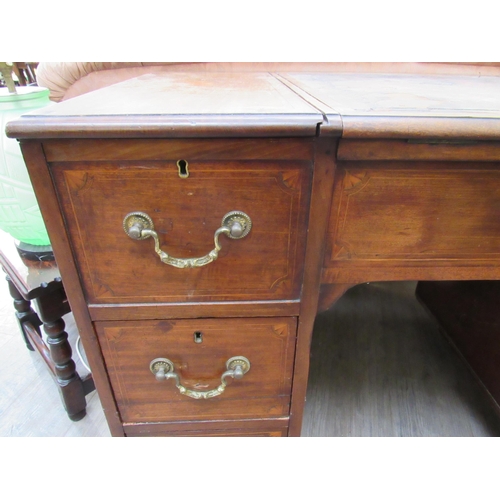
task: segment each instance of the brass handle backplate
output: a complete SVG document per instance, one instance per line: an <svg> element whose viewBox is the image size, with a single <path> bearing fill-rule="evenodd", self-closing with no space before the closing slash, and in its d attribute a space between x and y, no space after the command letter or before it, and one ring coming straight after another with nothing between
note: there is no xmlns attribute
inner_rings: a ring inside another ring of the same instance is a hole
<svg viewBox="0 0 500 500"><path fill-rule="evenodd" d="M154 229L154 225L150 216L143 212L133 212L126 215L123 221L123 227L126 233L131 239L142 240L152 237L155 242L155 251L159 256L161 261L166 264L179 268L183 268L202 267L216 260L221 249L219 241L219 236L223 234L232 239L240 239L245 237L250 231L252 226L252 222L249 216L243 212L237 211L233 211L228 213L223 217L221 226L214 232L214 240L215 248L204 256L197 258L178 258L168 255L165 251L161 250L158 235Z"/></svg>
<svg viewBox="0 0 500 500"><path fill-rule="evenodd" d="M206 399L218 396L224 392L227 385L226 378L229 377L236 379L241 379L250 369L250 363L248 359L242 356L236 356L227 360L226 365L226 370L221 377L221 384L215 389L204 391L195 391L184 387L180 381L180 377L175 371L174 363L166 358L157 358L152 360L150 364L150 371L154 374L156 379L160 381L168 379L173 379L180 393L189 397L196 399Z"/></svg>

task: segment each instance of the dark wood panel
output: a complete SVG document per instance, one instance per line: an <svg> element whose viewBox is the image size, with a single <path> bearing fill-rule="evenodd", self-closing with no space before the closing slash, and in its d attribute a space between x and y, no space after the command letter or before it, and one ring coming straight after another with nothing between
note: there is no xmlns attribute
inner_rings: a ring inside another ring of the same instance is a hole
<svg viewBox="0 0 500 500"><path fill-rule="evenodd" d="M221 436L278 437L286 436L288 431L288 418L282 418L278 419L238 420L203 421L197 422L181 422L136 424L124 423L125 434L132 437L151 436L194 436L198 437L205 436Z"/></svg>
<svg viewBox="0 0 500 500"><path fill-rule="evenodd" d="M376 281L421 280L500 280L500 266L498 260L483 261L477 260L472 263L465 261L430 261L424 264L407 262L403 260L395 260L393 261L375 261L345 262L338 261L335 267L323 268L321 283L326 284L342 283L355 284Z"/></svg>
<svg viewBox="0 0 500 500"><path fill-rule="evenodd" d="M476 281L460 282L445 282L419 282L416 289L416 296L437 321L445 334L482 383L496 403L500 409L500 281Z"/></svg>
<svg viewBox="0 0 500 500"><path fill-rule="evenodd" d="M316 141L315 156L315 165L312 189L312 198L308 226L307 250L305 258L306 266L304 276L302 296L298 330L297 353L295 363L289 436L299 436L301 431L303 410L305 401L310 361L310 349L313 327L318 307L322 263L325 249L325 234L328 223L332 196L332 189L336 165L335 157L337 146L337 140L326 137L321 137Z"/></svg>
<svg viewBox="0 0 500 500"><path fill-rule="evenodd" d="M232 430L223 429L208 431L209 430L187 431L171 431L160 432L154 436L161 437L283 437L287 436L287 430L283 429L269 430L264 428L260 430L250 431L244 428L240 429L230 429ZM126 436L131 437L142 437L142 434L135 435L132 433L127 433ZM132 432L138 429L131 429Z"/></svg>
<svg viewBox="0 0 500 500"><path fill-rule="evenodd" d="M420 160L443 161L500 161L500 143L492 141L454 140L435 140L430 138L418 140L378 140L344 139L339 142L338 153L338 160L349 160L354 161L367 160L371 161L382 160L409 160L416 161Z"/></svg>
<svg viewBox="0 0 500 500"><path fill-rule="evenodd" d="M96 323L96 330L122 419L127 422L152 422L208 419L271 417L288 416L295 346L296 318L255 318L250 319L211 319L138 322L108 322ZM245 356L251 362L251 367L241 380L232 380L221 395L208 399L194 399L180 393L173 380L157 381L150 370L150 361L163 356L172 361L183 385L191 390L201 391L215 389L221 382L221 375L226 369L226 361L235 356ZM202 342L195 342L195 332L201 332Z"/></svg>
<svg viewBox="0 0 500 500"><path fill-rule="evenodd" d="M192 115L188 117L184 115L155 115L140 116L132 120L126 117L110 117L97 119L91 116L73 117L50 117L42 120L27 115L21 120L9 122L6 130L8 137L28 139L94 139L107 138L111 139L124 138L195 138L201 136L206 138L263 137L314 137L321 122L321 115L285 114L264 116L244 115L239 116L227 115L212 116L207 120L206 115Z"/></svg>
<svg viewBox="0 0 500 500"><path fill-rule="evenodd" d="M475 140L489 140L498 141L500 137L500 119L472 118L431 117L412 116L408 116L342 116L343 124L343 138L356 138L375 139L379 138L392 139L406 139L411 138L416 139L441 138Z"/></svg>
<svg viewBox="0 0 500 500"><path fill-rule="evenodd" d="M328 234L329 249L325 262L325 267L334 267L340 263L361 262L375 266L382 261L391 261L397 266L406 263L433 261L434 265L446 263L458 266L465 264L474 265L474 261L500 260L500 170L482 170L478 168L440 169L439 164L435 164L433 169L424 171L412 168L410 163L406 169L387 169L359 168L349 163L341 163Z"/></svg>
<svg viewBox="0 0 500 500"><path fill-rule="evenodd" d="M254 139L183 139L179 140L171 139L149 139L145 138L140 140L132 139L122 139L118 140L98 139L46 140L43 145L47 161L105 161L164 160L171 160L176 161L180 159L199 160L229 160L234 159L235 155L241 160L308 160L312 157L313 139L296 138Z"/></svg>
<svg viewBox="0 0 500 500"><path fill-rule="evenodd" d="M113 304L89 305L89 311L93 321L114 320L166 319L173 318L230 317L242 317L259 316L263 317L274 316L298 316L300 309L300 300L294 301L280 301L250 302L240 301L236 302L184 303L133 304Z"/></svg>
<svg viewBox="0 0 500 500"><path fill-rule="evenodd" d="M87 298L90 303L138 303L255 300L286 300L299 298L303 269L303 261L312 163L291 161L275 162L213 162L189 161L189 178L181 179L175 162L147 162L123 165L119 163L58 163L51 166ZM155 252L153 239L138 241L127 236L123 229L123 219L130 212L141 211L151 215L163 250L177 258L199 258L214 249L214 233L220 227L223 215L234 210L243 211L252 218L252 229L246 238L238 240L220 236L221 249L217 260L203 267L180 269L162 263Z"/></svg>

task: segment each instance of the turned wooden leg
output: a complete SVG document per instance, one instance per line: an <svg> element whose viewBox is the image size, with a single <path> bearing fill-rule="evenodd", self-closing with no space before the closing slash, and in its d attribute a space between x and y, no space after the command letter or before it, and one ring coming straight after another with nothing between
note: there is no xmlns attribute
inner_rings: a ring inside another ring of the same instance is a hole
<svg viewBox="0 0 500 500"><path fill-rule="evenodd" d="M60 389L65 408L70 419L76 421L82 419L86 413L86 401L82 382L76 370L76 366L72 358L72 350L68 340L68 335L65 331L65 324L64 319L60 318L53 321L43 323L44 330L47 335L47 341L50 351L50 355L54 365L56 379Z"/></svg>
<svg viewBox="0 0 500 500"><path fill-rule="evenodd" d="M41 337L40 325L42 324L36 312L32 309L30 301L25 300L17 289L9 276L5 276L8 283L10 295L13 299L14 307L16 311L15 315L17 319L26 345L29 350L33 351L35 350L30 341L23 327L24 323L29 322L33 327L39 336Z"/></svg>

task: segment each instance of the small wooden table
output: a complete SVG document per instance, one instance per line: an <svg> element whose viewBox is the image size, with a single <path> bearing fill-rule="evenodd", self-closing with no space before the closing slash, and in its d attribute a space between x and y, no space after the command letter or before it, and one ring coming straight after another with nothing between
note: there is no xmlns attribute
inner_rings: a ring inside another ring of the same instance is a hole
<svg viewBox="0 0 500 500"><path fill-rule="evenodd" d="M0 230L0 263L5 273L22 334L29 350L39 352L49 368L60 391L62 401L70 419L74 421L82 419L86 413L86 403L85 396L95 389L91 373L81 378L77 372L72 356L72 351L65 328L65 323L62 317L71 311L57 265L54 260L29 262L21 258L16 248L14 239ZM41 325L47 336L47 343L42 339ZM30 306L33 299L38 313Z"/></svg>

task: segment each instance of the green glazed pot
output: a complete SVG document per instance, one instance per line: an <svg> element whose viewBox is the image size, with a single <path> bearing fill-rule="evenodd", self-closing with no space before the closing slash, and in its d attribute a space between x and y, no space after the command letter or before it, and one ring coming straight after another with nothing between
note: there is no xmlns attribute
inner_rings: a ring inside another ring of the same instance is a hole
<svg viewBox="0 0 500 500"><path fill-rule="evenodd" d="M41 108L51 103L49 99L49 90L41 87L29 86L25 87L16 87L17 94L9 94L7 88L0 88L0 214L0 229L8 233L22 244L41 246L49 246L50 242L38 205L20 148L17 140L8 138L5 133L5 127L8 122L30 111Z"/></svg>

